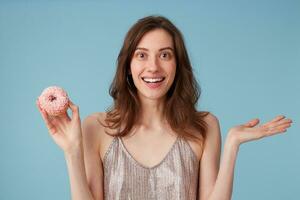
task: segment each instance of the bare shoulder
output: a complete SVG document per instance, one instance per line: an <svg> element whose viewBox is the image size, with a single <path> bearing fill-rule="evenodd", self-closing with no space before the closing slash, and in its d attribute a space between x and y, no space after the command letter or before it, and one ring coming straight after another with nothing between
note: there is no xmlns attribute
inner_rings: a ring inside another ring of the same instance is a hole
<svg viewBox="0 0 300 200"><path fill-rule="evenodd" d="M206 139L205 143L206 143L211 146L220 146L221 140L221 135L219 119L218 120L217 116L210 112L207 116L204 117L204 121L206 122L208 126L207 127Z"/></svg>
<svg viewBox="0 0 300 200"><path fill-rule="evenodd" d="M207 140L215 140L210 138L218 138L218 134L219 134L217 130L219 129L219 123L218 119L213 113L209 112L208 114L203 117L203 119L207 124L207 130L206 134L207 136ZM199 161L201 159L203 151L204 151L203 146L203 144L199 141L200 142L193 141L189 141L190 146L191 146L195 153ZM202 115L205 112L199 113L201 112L197 113ZM200 130L195 130L195 132L198 132ZM216 135L213 137L211 136Z"/></svg>
<svg viewBox="0 0 300 200"><path fill-rule="evenodd" d="M219 121L218 119L213 113L209 112L210 113L206 115L203 119L207 124L208 125L208 129L214 129L219 127Z"/></svg>
<svg viewBox="0 0 300 200"><path fill-rule="evenodd" d="M83 126L91 128L97 132L97 133L101 135L99 136L106 137L110 135L106 133L106 131L113 135L114 131L109 129L106 127L105 126L107 125L105 121L106 117L106 113L104 112L96 112L87 116L83 121Z"/></svg>
<svg viewBox="0 0 300 200"><path fill-rule="evenodd" d="M102 125L106 125L105 119L106 117L106 113L104 112L96 112L89 115L83 120L82 125L83 133L83 137L87 139L85 140L93 141L90 143L94 143L91 145L93 146L98 150L102 159L110 143L113 139L113 136L110 135L105 132L107 132L111 134L113 134L113 130L110 130Z"/></svg>
<svg viewBox="0 0 300 200"><path fill-rule="evenodd" d="M216 115L215 116L212 112L206 111L201 111L203 112L198 112L199 115L203 117L201 118L207 125L207 130L206 135L217 134L216 131L217 130L219 129L220 125L219 126L219 121ZM196 131L198 131L197 129Z"/></svg>

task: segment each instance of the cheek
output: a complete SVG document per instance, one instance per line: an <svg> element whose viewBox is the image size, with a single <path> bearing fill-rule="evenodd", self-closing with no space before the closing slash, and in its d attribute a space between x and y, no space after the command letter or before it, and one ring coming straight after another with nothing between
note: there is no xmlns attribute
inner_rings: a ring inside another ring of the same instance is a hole
<svg viewBox="0 0 300 200"><path fill-rule="evenodd" d="M170 81L173 83L175 78L176 72L176 64L172 65L168 70L170 71L168 72L170 77Z"/></svg>
<svg viewBox="0 0 300 200"><path fill-rule="evenodd" d="M130 66L130 71L132 72L136 71L136 67L137 69L136 65L137 67L136 62L132 61L131 61Z"/></svg>
<svg viewBox="0 0 300 200"><path fill-rule="evenodd" d="M168 65L167 70L169 75L170 74L171 76L175 76L176 72L176 63L170 63L172 64Z"/></svg>
<svg viewBox="0 0 300 200"><path fill-rule="evenodd" d="M142 68L141 69L141 65L136 62L132 61L134 62L131 62L130 69L132 76L134 77L138 76Z"/></svg>

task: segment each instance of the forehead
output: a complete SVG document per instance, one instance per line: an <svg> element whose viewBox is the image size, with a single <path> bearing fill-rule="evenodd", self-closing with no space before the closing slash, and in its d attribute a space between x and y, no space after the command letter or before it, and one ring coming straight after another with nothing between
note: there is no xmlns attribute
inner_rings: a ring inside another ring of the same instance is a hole
<svg viewBox="0 0 300 200"><path fill-rule="evenodd" d="M168 32L163 29L154 29L144 34L144 35L139 42L137 46L137 48L139 47L143 48L152 49L154 50L166 47L172 47L173 49L173 41L172 37Z"/></svg>

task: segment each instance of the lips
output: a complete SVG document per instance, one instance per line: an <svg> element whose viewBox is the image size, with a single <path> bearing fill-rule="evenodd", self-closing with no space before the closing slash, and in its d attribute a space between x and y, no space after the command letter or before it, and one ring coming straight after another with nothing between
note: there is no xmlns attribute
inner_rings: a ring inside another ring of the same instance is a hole
<svg viewBox="0 0 300 200"><path fill-rule="evenodd" d="M145 85L151 89L155 89L161 87L159 86L163 85L163 81L165 80L165 77L160 77L152 78L144 77L142 78L144 83L145 83Z"/></svg>
<svg viewBox="0 0 300 200"><path fill-rule="evenodd" d="M147 83L156 83L161 82L165 80L165 77L142 77L142 80Z"/></svg>

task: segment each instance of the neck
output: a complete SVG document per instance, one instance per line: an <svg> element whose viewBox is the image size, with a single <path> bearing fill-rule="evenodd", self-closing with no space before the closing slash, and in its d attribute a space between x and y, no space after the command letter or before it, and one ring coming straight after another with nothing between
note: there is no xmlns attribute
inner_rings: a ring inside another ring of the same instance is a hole
<svg viewBox="0 0 300 200"><path fill-rule="evenodd" d="M164 100L150 99L143 99L141 102L141 109L140 116L137 126L138 124L138 127L146 129L157 129L160 127L164 127L166 124L166 119L163 113L164 105Z"/></svg>

